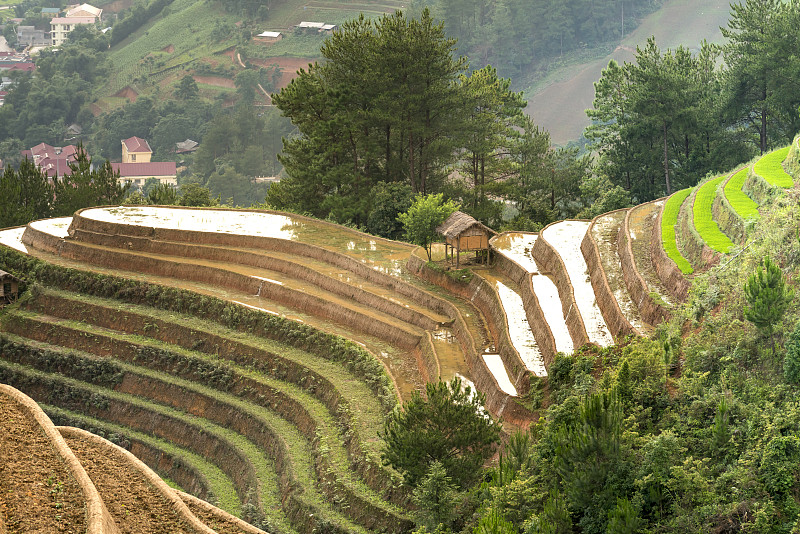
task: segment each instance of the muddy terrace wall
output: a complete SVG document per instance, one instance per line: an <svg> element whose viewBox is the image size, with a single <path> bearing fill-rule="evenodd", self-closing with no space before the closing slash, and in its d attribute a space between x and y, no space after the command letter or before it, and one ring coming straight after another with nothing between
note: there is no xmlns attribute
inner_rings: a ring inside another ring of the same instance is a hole
<svg viewBox="0 0 800 534"><path fill-rule="evenodd" d="M548 370L553 361L556 353L555 339L533 288L532 281L532 276L545 276L541 274L534 274L529 272L507 256L495 251L493 257L494 267L517 283L523 303L527 319L544 360L545 366Z"/></svg>
<svg viewBox="0 0 800 534"><path fill-rule="evenodd" d="M233 446L211 435L200 427L195 427L145 407L137 406L118 399L105 397L92 391L88 386L66 383L62 377L43 377L28 375L25 388L33 388L37 395L49 395L48 403L110 421L155 435L202 455L220 467L233 481L242 503L247 503L248 489L260 487L250 459ZM273 458L287 517L300 531L310 534L319 524L320 515L316 507L306 502L293 473L293 467L285 443L271 429L252 416L215 399L178 386L126 371L115 387L116 391L149 399L206 419L243 435ZM387 518L387 513L366 503L359 503L360 499L337 485L330 484L345 508L349 507L351 517L362 519L368 528L398 529L410 526L394 517ZM27 364L52 372L49 362L42 361L34 355ZM47 392L47 387L57 391L68 401L62 401ZM0 379L7 379L2 368L0 364ZM341 528L336 527L336 531L345 534Z"/></svg>
<svg viewBox="0 0 800 534"><path fill-rule="evenodd" d="M537 263L542 267L543 273L550 273L554 279L562 304L563 309L567 310L565 318L566 325L575 346L579 347L589 342L589 340L582 317L575 301L574 290L564 263L560 255L542 235L545 229L562 221L558 221L544 227L533 247L533 256Z"/></svg>
<svg viewBox="0 0 800 534"><path fill-rule="evenodd" d="M623 277L630 296L634 303L639 309L643 320L652 325L658 324L668 319L670 315L669 311L653 299L648 286L636 267L630 236L630 220L632 213L636 210L652 204L656 201L647 204L641 205L629 210L619 231L617 247L622 268ZM660 236L660 225L654 227L653 232ZM656 238L654 234L651 239L651 242Z"/></svg>
<svg viewBox="0 0 800 534"><path fill-rule="evenodd" d="M426 330L435 330L442 325L424 314L364 290L354 285L329 277L301 264L273 256L240 250L233 250L222 247L159 241L145 238L117 235L100 234L76 229L72 237L77 241L125 250L245 265L279 272L296 279L305 281L332 293L363 304Z"/></svg>
<svg viewBox="0 0 800 534"><path fill-rule="evenodd" d="M598 218L596 217L591 222L581 243L581 251L587 264L591 284L595 294L596 301L613 337L642 334L630 323L622 311L609 285L603 266L598 245L591 232ZM627 212L627 208L609 213Z"/></svg>
<svg viewBox="0 0 800 534"><path fill-rule="evenodd" d="M451 303L446 303L451 309L449 315L455 317L453 330L463 350L472 379L477 389L486 395L487 409L496 416L513 425L524 428L529 427L534 414L522 405L513 397L502 391L494 377L487 367L480 353L476 343L459 311ZM407 265L409 271L426 280L471 301L472 293L476 288L473 283L479 284L483 280L476 277L467 285L451 280L445 273L434 270L427 265L425 260L415 255L410 255ZM510 375L520 395L526 394L530 387L530 373L526 370L518 376ZM493 317L481 310L488 321ZM498 350L502 350L500 346L500 340L496 340ZM492 333L497 330L496 324ZM518 365L522 365L521 359Z"/></svg>
<svg viewBox="0 0 800 534"><path fill-rule="evenodd" d="M720 259L720 255L712 249L706 245L704 241L695 228L693 222L693 207L699 187L697 187L687 198L682 205L679 213L678 224L679 230L676 234L678 238L679 248L684 256L690 261L695 270L704 270L718 263Z"/></svg>
<svg viewBox="0 0 800 534"><path fill-rule="evenodd" d="M269 376L297 385L322 402L328 410L347 431L344 443L352 467L372 489L399 506L408 506L408 495L394 483L391 476L384 470L379 459L365 453L365 445L360 434L354 430L355 426L350 414L353 409L329 379L291 359L230 339L147 316L140 315L130 310L122 311L71 300L55 295L38 295L26 303L27 308L37 312L84 322L98 326L132 334L146 332L149 337L190 350L198 351L248 367L252 367ZM264 385L239 376L238 385L217 384L217 387L235 387L239 395L242 389L252 392L247 395L279 413L306 433L311 441L315 438L316 428L305 408L285 396L269 392ZM63 336L62 342L88 351L103 350L104 355L113 355L119 358L127 357L130 362L142 361L143 356L136 345L97 336L85 339L79 334ZM184 358L161 351L152 350L146 365L174 374ZM208 382L208 376L203 375L211 366L202 361L184 365L195 374L182 374L187 379ZM224 376L226 371L219 371L211 376ZM44 334L41 341L47 341L48 337ZM255 394L264 395L264 400Z"/></svg>
<svg viewBox="0 0 800 534"><path fill-rule="evenodd" d="M48 417L31 397L11 385L0 384L0 399L10 402L23 412L32 426L39 428L52 448L52 454L60 461L68 475L74 479L85 502L85 526L87 534L119 534L119 530L104 504L94 485L76 457Z"/></svg>
<svg viewBox="0 0 800 534"><path fill-rule="evenodd" d="M75 214L70 230L70 234L79 229L97 233L123 235L169 241L189 242L198 244L270 250L307 257L334 265L352 272L374 283L384 286L412 299L419 304L447 315L444 310L448 309L443 300L388 274L379 271L345 254L301 242L269 237L169 229L159 229L135 225L108 223L82 217L81 210ZM408 248L410 255L415 246L397 242L351 230L353 234L374 241L389 242L396 246ZM315 224L327 225L342 232L343 227L330 223L292 214L292 218ZM265 211L265 213L282 214L281 212ZM201 208L181 208L185 209L203 209Z"/></svg>
<svg viewBox="0 0 800 534"><path fill-rule="evenodd" d="M181 458L134 437L129 433L108 430L102 423L98 426L77 415L70 414L57 409L53 410L46 407L45 411L54 423L58 426L69 426L79 428L100 436L131 452L151 469L175 482L179 486L204 501L214 502L218 500L216 495L211 491L209 483L205 476L192 465L186 462Z"/></svg>
<svg viewBox="0 0 800 534"><path fill-rule="evenodd" d="M253 295L257 294L285 305L301 309L309 313L348 325L408 350L412 349L419 343L421 335L405 330L399 324L386 322L377 317L364 314L357 310L346 308L336 303L268 281L237 273L220 268L155 258L132 253L92 247L73 241L61 241L53 247L53 239L58 239L28 227L23 236L23 241L28 238L32 247L55 252L64 258L114 269L175 278L218 286Z"/></svg>
<svg viewBox="0 0 800 534"><path fill-rule="evenodd" d="M194 516L185 504L170 487L141 461L127 451L100 437L78 428L61 426L56 430L67 440L73 443L88 443L95 448L103 451L106 456L113 458L115 464L123 465L125 469L137 472L140 476L144 478L151 491L158 494L161 499L169 504L169 508L194 532L205 534L217 534Z"/></svg>
<svg viewBox="0 0 800 534"><path fill-rule="evenodd" d="M664 287L670 294L675 299L679 302L685 302L691 283L685 277L673 260L667 255L662 238L662 234L661 230L663 217L663 208L658 212L651 241L651 260L656 272ZM664 309L662 313L666 313L665 318L670 316L668 310Z"/></svg>
<svg viewBox="0 0 800 534"><path fill-rule="evenodd" d="M741 169L739 169L729 175L721 184L717 194L714 199L712 206L712 211L714 219L722 231L735 243L739 245L743 245L746 239L747 231L747 225L731 205L726 196L724 190L728 183Z"/></svg>

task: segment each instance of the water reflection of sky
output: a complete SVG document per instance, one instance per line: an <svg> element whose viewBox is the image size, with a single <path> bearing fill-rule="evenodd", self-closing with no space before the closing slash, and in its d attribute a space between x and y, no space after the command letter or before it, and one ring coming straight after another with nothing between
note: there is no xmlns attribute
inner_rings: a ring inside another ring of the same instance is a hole
<svg viewBox="0 0 800 534"><path fill-rule="evenodd" d="M282 214L248 211L209 209L198 210L149 206L120 206L111 208L98 208L83 211L81 215L87 218L111 223L139 225L148 227L259 236L298 241L349 255L385 273L398 276L412 248L403 244L375 239L343 227L337 227L313 220L294 217L290 214Z"/></svg>
<svg viewBox="0 0 800 534"><path fill-rule="evenodd" d="M488 368L496 380L501 390L507 394L513 396L517 396L517 392L508 375L507 371L499 354L482 354L483 358Z"/></svg>
<svg viewBox="0 0 800 534"><path fill-rule="evenodd" d="M0 231L0 243L9 247L27 254L27 248L21 241L25 228L24 226L19 228L16 228Z"/></svg>
<svg viewBox="0 0 800 534"><path fill-rule="evenodd" d="M588 269L580 247L589 225L589 221L562 221L546 228L542 233L547 242L556 249L564 262L571 282L573 286L576 303L582 317L590 341L602 346L608 346L613 344L613 339L597 304L594 291L589 278Z"/></svg>
<svg viewBox="0 0 800 534"><path fill-rule="evenodd" d="M515 291L496 279L495 285L507 317L510 339L526 367L537 376L548 376L541 353L535 340L526 315L522 299Z"/></svg>
<svg viewBox="0 0 800 534"><path fill-rule="evenodd" d="M55 236L55 237L64 238L68 236L68 230L72 221L72 217L61 217L59 218L45 219L32 222L28 225L32 228L41 232Z"/></svg>

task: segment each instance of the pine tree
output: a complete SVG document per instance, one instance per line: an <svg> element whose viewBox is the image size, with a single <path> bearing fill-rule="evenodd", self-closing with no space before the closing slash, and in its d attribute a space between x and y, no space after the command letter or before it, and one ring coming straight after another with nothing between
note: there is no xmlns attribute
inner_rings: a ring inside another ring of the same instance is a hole
<svg viewBox="0 0 800 534"><path fill-rule="evenodd" d="M745 319L754 324L764 337L770 337L774 354L775 350L775 345L773 337L774 328L783 316L793 297L793 291L787 287L781 268L766 257L756 272L751 275L744 287L745 296L747 303L743 311Z"/></svg>

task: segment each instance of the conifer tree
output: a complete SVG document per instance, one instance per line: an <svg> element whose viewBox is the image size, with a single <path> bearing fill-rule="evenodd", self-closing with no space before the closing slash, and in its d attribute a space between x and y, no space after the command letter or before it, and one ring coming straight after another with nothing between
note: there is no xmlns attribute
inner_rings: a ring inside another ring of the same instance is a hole
<svg viewBox="0 0 800 534"><path fill-rule="evenodd" d="M766 257L756 272L751 275L744 287L745 296L747 303L744 308L744 317L756 326L763 336L770 338L774 354L775 348L773 334L775 325L780 321L793 297L793 290L787 288L783 274L779 266Z"/></svg>

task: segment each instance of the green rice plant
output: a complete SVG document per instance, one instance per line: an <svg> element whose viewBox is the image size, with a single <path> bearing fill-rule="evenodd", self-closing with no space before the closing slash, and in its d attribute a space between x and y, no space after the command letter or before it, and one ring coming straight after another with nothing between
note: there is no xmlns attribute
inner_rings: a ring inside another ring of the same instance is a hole
<svg viewBox="0 0 800 534"><path fill-rule="evenodd" d="M794 183L791 176L786 173L782 166L783 161L785 160L791 147L787 146L767 154L757 161L754 166L754 172L765 180L770 184L777 187L788 188L793 187Z"/></svg>
<svg viewBox="0 0 800 534"><path fill-rule="evenodd" d="M677 247L675 228L677 224L679 212L682 205L685 200L691 192L693 188L688 188L677 192L670 196L663 209L661 227L663 247L669 258L673 260L683 274L693 274L693 268L689 262L680 252Z"/></svg>
<svg viewBox="0 0 800 534"><path fill-rule="evenodd" d="M698 233L708 246L717 252L728 253L734 244L720 229L713 217L713 202L716 195L718 187L725 178L724 175L708 181L700 186L695 197L693 208L693 223Z"/></svg>
<svg viewBox="0 0 800 534"><path fill-rule="evenodd" d="M757 219L761 216L758 211L758 204L745 194L742 189L749 172L749 167L745 167L735 174L727 183L724 188L725 197L738 215L742 220L752 220Z"/></svg>

